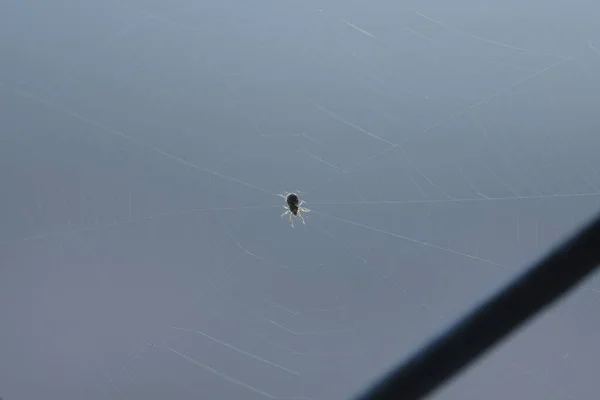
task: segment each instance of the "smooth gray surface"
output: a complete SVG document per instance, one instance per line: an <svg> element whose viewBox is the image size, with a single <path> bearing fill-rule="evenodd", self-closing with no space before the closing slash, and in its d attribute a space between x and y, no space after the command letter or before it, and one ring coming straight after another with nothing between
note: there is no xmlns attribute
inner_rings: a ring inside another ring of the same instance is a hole
<svg viewBox="0 0 600 400"><path fill-rule="evenodd" d="M60 0L49 2L21 0L0 4L0 394L6 400L41 399L340 399L348 397L511 277L598 209L600 198L599 126L600 68L598 7L584 2L378 1L104 1ZM599 284L593 279L438 394L435 399L597 399ZM312 212L292 230L286 222L279 193L299 189Z"/></svg>

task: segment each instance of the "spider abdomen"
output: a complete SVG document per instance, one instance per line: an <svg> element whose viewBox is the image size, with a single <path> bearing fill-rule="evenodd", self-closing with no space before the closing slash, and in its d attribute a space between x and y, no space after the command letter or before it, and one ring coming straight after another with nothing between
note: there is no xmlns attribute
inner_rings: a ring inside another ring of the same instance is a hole
<svg viewBox="0 0 600 400"><path fill-rule="evenodd" d="M286 202L291 211L295 210L297 212L299 205L299 200L298 196L294 193L291 193L286 196Z"/></svg>

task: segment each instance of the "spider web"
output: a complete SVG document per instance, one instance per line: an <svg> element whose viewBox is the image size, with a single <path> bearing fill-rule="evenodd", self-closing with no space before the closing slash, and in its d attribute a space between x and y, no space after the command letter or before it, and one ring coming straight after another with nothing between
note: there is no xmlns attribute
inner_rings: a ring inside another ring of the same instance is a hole
<svg viewBox="0 0 600 400"><path fill-rule="evenodd" d="M588 39L570 56L508 44L527 42L522 36L497 40L475 35L461 16L446 17L439 9L369 9L352 3L330 9L312 2L295 3L183 5L169 9L118 2L79 10L117 28L94 38L97 45L83 56L58 63L52 78L37 76L33 65L27 79L5 80L0 88L4 107L15 128L1 149L7 186L24 187L9 194L2 243L8 284L46 300L46 307L31 306L35 323L12 317L24 343L53 342L44 362L30 354L11 371L25 371L51 397L101 399L207 398L248 399L334 399L348 397L516 273L596 211L600 203L600 167L595 153L597 77L600 53ZM584 399L586 387L595 388L594 377L581 376L580 366L598 356L595 343L580 332L593 332L598 290L594 279L436 396L442 398L510 397ZM284 204L278 194L297 189L311 211L294 230L280 217ZM50 383L41 373L61 359L67 372L54 371ZM7 285L6 304L26 301ZM0 380L18 399L26 388Z"/></svg>

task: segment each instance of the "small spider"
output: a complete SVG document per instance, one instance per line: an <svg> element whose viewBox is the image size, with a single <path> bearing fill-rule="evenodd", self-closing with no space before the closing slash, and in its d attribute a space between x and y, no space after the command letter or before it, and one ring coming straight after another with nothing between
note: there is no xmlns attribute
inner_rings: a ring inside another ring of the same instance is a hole
<svg viewBox="0 0 600 400"><path fill-rule="evenodd" d="M299 218L304 225L305 223L303 216L302 218L302 213L307 213L311 211L306 208L302 207L303 201L299 199L296 193L286 193L280 196L285 199L286 205L282 206L287 210L280 216L282 217L289 214L289 222L292 227L294 227L293 218L294 216Z"/></svg>

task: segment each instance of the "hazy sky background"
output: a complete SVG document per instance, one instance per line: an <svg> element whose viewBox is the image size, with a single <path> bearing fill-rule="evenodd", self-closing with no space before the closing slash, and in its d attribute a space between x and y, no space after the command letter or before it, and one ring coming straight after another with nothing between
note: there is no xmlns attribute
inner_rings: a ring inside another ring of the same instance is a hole
<svg viewBox="0 0 600 400"><path fill-rule="evenodd" d="M20 0L1 3L0 12L0 395L5 400L346 399L512 277L600 208L600 50L599 8L590 1L265 1ZM594 278L435 396L434 399L597 399L598 383L600 282ZM292 229L281 215L284 191L298 190L312 212Z"/></svg>

